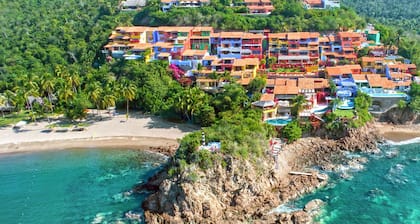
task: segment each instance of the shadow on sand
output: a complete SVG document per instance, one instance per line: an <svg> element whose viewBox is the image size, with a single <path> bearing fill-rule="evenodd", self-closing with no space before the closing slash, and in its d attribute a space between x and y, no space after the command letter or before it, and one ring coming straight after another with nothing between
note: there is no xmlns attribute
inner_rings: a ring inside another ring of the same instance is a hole
<svg viewBox="0 0 420 224"><path fill-rule="evenodd" d="M175 128L180 130L183 132L190 132L195 131L200 129L200 127L196 125L185 123L177 123L163 119L159 117L153 116L147 116L150 120L146 125L146 127L150 129L155 128L159 128L166 129Z"/></svg>

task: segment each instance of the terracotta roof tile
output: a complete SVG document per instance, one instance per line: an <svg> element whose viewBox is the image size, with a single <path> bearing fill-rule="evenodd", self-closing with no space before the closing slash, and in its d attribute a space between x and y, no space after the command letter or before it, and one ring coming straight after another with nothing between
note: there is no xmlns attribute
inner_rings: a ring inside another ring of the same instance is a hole
<svg viewBox="0 0 420 224"><path fill-rule="evenodd" d="M126 46L128 46L132 48L133 49L145 50L148 49L152 48L153 45L149 43L131 43Z"/></svg>
<svg viewBox="0 0 420 224"><path fill-rule="evenodd" d="M269 38L273 38L286 39L287 35L287 33L269 33L268 36Z"/></svg>
<svg viewBox="0 0 420 224"><path fill-rule="evenodd" d="M395 88L395 84L393 81L386 79L388 78L382 77L378 74L370 74L372 75L367 75L367 79L371 87L381 87L385 89L393 89Z"/></svg>
<svg viewBox="0 0 420 224"><path fill-rule="evenodd" d="M353 79L356 81L367 81L366 75L364 74L352 74Z"/></svg>
<svg viewBox="0 0 420 224"><path fill-rule="evenodd" d="M291 79L276 79L276 84L274 88L274 94L286 95L296 95L300 92L299 91L297 84L297 80Z"/></svg>
<svg viewBox="0 0 420 224"><path fill-rule="evenodd" d="M270 94L264 93L266 94L262 94L260 100L261 101L274 101L274 94Z"/></svg>
<svg viewBox="0 0 420 224"><path fill-rule="evenodd" d="M363 57L361 58L362 62L375 62L379 61L383 62L384 60L384 58L382 57Z"/></svg>
<svg viewBox="0 0 420 224"><path fill-rule="evenodd" d="M259 59L257 58L247 58L243 59L235 59L233 65L234 66L242 66L251 65L258 66L259 64Z"/></svg>
<svg viewBox="0 0 420 224"><path fill-rule="evenodd" d="M189 49L185 50L182 54L182 56L200 56L202 57L208 53L206 50L196 50Z"/></svg>

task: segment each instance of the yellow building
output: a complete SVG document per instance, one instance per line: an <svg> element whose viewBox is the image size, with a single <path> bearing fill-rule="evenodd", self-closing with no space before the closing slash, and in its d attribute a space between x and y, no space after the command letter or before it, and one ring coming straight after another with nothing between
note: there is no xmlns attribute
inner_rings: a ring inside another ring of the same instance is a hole
<svg viewBox="0 0 420 224"><path fill-rule="evenodd" d="M132 44L128 44L129 50L122 56L126 59L129 60L140 59L144 58L145 63L150 61L153 54L153 45L149 43L130 43Z"/></svg>
<svg viewBox="0 0 420 224"><path fill-rule="evenodd" d="M384 58L382 57L362 57L361 60L361 66L364 72L368 72L384 74Z"/></svg>
<svg viewBox="0 0 420 224"><path fill-rule="evenodd" d="M234 61L232 67L231 76L238 79L238 82L242 84L243 85L248 85L252 79L256 78L258 68L260 62L258 58L246 58L244 59L234 59Z"/></svg>

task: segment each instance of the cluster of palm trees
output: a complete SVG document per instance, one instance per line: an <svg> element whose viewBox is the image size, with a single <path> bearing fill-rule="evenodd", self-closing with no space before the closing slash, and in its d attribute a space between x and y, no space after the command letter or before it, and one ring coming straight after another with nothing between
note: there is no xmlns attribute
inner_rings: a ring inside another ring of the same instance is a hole
<svg viewBox="0 0 420 224"><path fill-rule="evenodd" d="M98 111L104 109L115 106L118 100L126 100L127 112L126 118L128 119L128 114L129 102L133 100L137 97L137 89L133 82L123 77L117 79L115 75L110 73L108 69L90 70L81 75L81 71L58 65L53 73L46 73L38 75L30 73L14 77L13 82L0 81L0 90L10 105L14 106L17 112L25 110L29 110L34 121L38 115L42 115L46 112L51 113L55 112L60 113L70 109L69 104L79 102L77 99L83 99L88 103L83 105L84 109L95 107Z"/></svg>

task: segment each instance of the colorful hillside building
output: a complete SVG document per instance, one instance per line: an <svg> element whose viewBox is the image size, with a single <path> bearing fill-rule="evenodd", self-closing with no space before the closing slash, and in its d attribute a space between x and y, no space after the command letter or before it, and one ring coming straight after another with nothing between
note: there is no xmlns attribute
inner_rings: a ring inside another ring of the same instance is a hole
<svg viewBox="0 0 420 224"><path fill-rule="evenodd" d="M319 44L318 40L319 36L319 33L313 32L312 33L306 32L296 32L294 33L272 33L268 34L268 42L269 46L268 51L270 58L275 58L275 62L273 65L274 68L299 68L311 68L317 70L318 66L319 52Z"/></svg>
<svg viewBox="0 0 420 224"><path fill-rule="evenodd" d="M244 0L244 3L248 10L249 14L256 14L269 15L275 9L271 2L271 0Z"/></svg>

